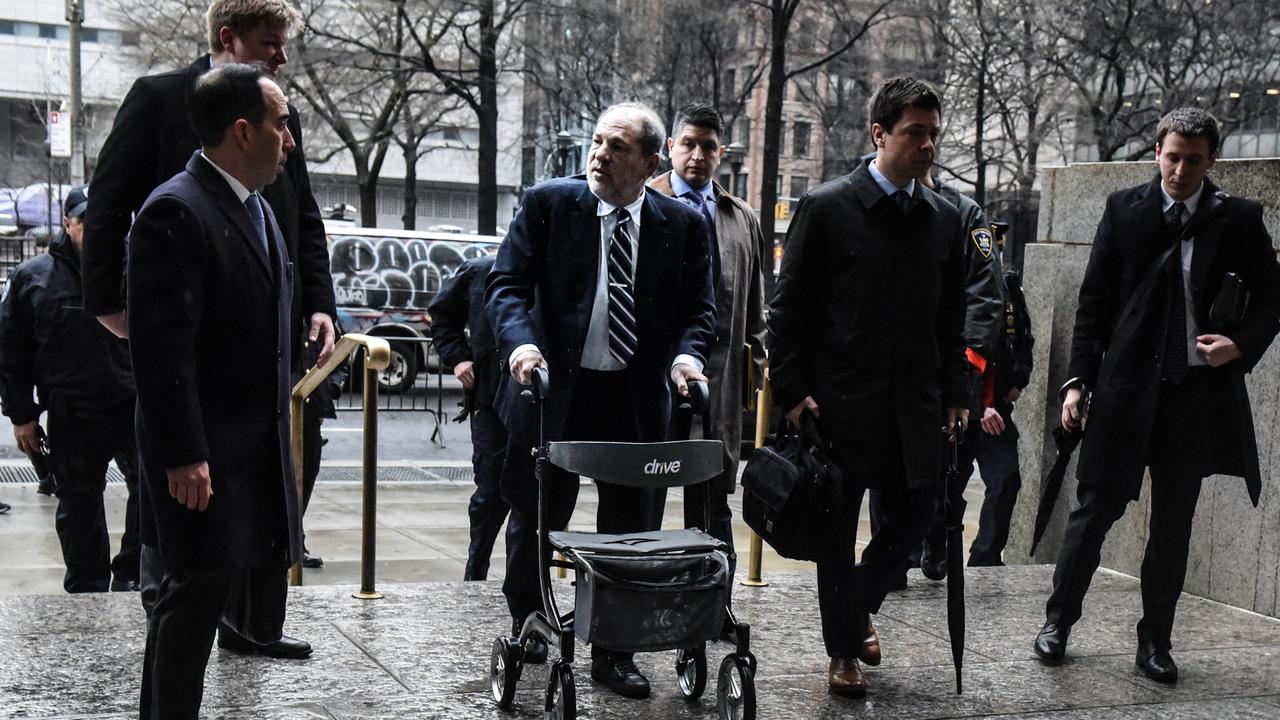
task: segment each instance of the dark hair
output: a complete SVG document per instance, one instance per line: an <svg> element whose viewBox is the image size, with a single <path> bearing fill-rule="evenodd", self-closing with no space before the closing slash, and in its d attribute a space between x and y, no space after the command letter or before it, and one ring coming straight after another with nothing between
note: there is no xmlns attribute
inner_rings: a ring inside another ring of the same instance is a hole
<svg viewBox="0 0 1280 720"><path fill-rule="evenodd" d="M905 76L891 78L883 82L868 102L868 124L878 124L887 132L892 132L894 126L901 118L909 105L927 110L935 110L942 116L942 103L940 94L930 83Z"/></svg>
<svg viewBox="0 0 1280 720"><path fill-rule="evenodd" d="M690 125L695 127L714 131L719 139L724 136L724 123L721 113L712 106L694 102L686 105L678 110L672 124L672 137L678 135L685 125Z"/></svg>
<svg viewBox="0 0 1280 720"><path fill-rule="evenodd" d="M266 113L266 103L260 81L266 75L260 66L244 64L227 64L218 66L200 76L188 100L188 113L191 126L203 147L216 147L222 144L227 132L238 119L245 119L256 126L261 123Z"/></svg>
<svg viewBox="0 0 1280 720"><path fill-rule="evenodd" d="M649 107L641 103L633 102L624 102L610 106L599 116L601 120L608 115L616 111L627 111L636 113L639 117L641 127L638 142L641 151L645 156L657 154L661 151L666 135L660 117Z"/></svg>
<svg viewBox="0 0 1280 720"><path fill-rule="evenodd" d="M1221 133L1219 124L1215 117L1207 111L1196 107L1181 107L1173 110L1162 117L1158 124L1156 143L1161 146L1165 138L1171 131L1187 138L1206 137L1209 143L1210 154L1216 153L1219 147Z"/></svg>

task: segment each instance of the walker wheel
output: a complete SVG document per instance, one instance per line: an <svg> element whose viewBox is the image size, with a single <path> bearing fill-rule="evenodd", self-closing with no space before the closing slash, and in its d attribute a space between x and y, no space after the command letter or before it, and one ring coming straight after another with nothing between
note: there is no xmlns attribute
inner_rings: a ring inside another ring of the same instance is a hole
<svg viewBox="0 0 1280 720"><path fill-rule="evenodd" d="M490 684L492 697L500 709L508 709L513 701L522 669L519 644L511 638L503 636L496 639L492 647L490 663Z"/></svg>
<svg viewBox="0 0 1280 720"><path fill-rule="evenodd" d="M708 674L705 647L705 643L694 648L678 650L675 666L678 686L684 698L691 701L699 698L704 692Z"/></svg>
<svg viewBox="0 0 1280 720"><path fill-rule="evenodd" d="M576 720L576 701L574 680L571 666L561 658L553 662L548 682L545 703L545 720Z"/></svg>
<svg viewBox="0 0 1280 720"><path fill-rule="evenodd" d="M720 720L756 720L756 695L752 671L748 659L738 655L730 655L725 657L721 664L717 681L717 709Z"/></svg>

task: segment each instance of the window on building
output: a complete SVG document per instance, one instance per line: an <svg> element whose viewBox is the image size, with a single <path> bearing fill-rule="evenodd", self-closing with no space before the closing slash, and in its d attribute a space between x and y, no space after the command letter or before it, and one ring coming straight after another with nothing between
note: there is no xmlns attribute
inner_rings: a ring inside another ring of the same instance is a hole
<svg viewBox="0 0 1280 720"><path fill-rule="evenodd" d="M723 80L723 92L725 96L732 98L737 96L736 83L735 68L730 67L725 69Z"/></svg>
<svg viewBox="0 0 1280 720"><path fill-rule="evenodd" d="M793 199L797 199L806 193L809 185L809 178L804 176L792 176L790 180L790 192L789 196Z"/></svg>
<svg viewBox="0 0 1280 720"><path fill-rule="evenodd" d="M751 122L749 118L741 118L737 124L737 129L732 141L739 143L745 148L749 148L750 144Z"/></svg>
<svg viewBox="0 0 1280 720"><path fill-rule="evenodd" d="M14 27L15 23L11 20L0 20L0 34L5 35L13 35L15 32Z"/></svg>
<svg viewBox="0 0 1280 720"><path fill-rule="evenodd" d="M21 37L40 37L40 25L36 23L24 22L14 22L14 35Z"/></svg>
<svg viewBox="0 0 1280 720"><path fill-rule="evenodd" d="M99 30L92 28L82 28L81 36L82 41L88 43L95 43L99 42L98 37Z"/></svg>
<svg viewBox="0 0 1280 720"><path fill-rule="evenodd" d="M113 45L118 45L122 44L122 36L119 31L111 30L100 30L98 33L98 42L102 44Z"/></svg>
<svg viewBox="0 0 1280 720"><path fill-rule="evenodd" d="M792 155L795 157L809 157L810 148L811 124L806 122L794 122L793 129Z"/></svg>

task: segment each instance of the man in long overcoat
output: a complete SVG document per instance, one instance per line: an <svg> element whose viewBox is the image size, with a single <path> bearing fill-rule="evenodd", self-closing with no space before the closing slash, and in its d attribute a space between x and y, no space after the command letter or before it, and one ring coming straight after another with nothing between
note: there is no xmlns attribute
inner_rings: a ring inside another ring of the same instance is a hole
<svg viewBox="0 0 1280 720"><path fill-rule="evenodd" d="M1080 291L1061 421L1067 430L1078 429L1085 415L1085 395L1092 395L1077 473L1079 507L1070 514L1046 611L1046 620L1033 649L1047 665L1061 662L1109 528L1139 496L1145 466L1151 469L1150 533L1141 572L1143 616L1138 625L1137 666L1155 681L1175 683L1179 672L1170 654L1175 607L1184 582L1193 516L1203 478L1212 474L1241 475L1256 506L1261 484L1254 429L1244 381L1280 329L1280 271L1259 203L1225 194L1206 177L1216 158L1220 136L1217 121L1205 111L1186 107L1172 111L1159 122L1156 143L1159 176L1149 183L1113 193L1107 200ZM1251 298L1242 314L1227 311L1223 288L1240 280Z"/></svg>
<svg viewBox="0 0 1280 720"><path fill-rule="evenodd" d="M890 582L932 518L934 491L942 458L943 428L968 420L969 372L964 352L965 270L958 211L917 180L932 165L941 119L941 100L931 85L911 78L892 78L879 87L870 104L871 131L878 157L845 177L823 185L802 197L789 229L783 263L768 322L771 377L777 402L798 425L803 411L813 414L844 475L843 504L829 555L817 563L819 599L831 692L854 696L865 695L866 681L858 660L874 665L880 662L879 640L867 614L878 612ZM883 490L884 523L876 530L856 569L854 553L861 496L868 487Z"/></svg>

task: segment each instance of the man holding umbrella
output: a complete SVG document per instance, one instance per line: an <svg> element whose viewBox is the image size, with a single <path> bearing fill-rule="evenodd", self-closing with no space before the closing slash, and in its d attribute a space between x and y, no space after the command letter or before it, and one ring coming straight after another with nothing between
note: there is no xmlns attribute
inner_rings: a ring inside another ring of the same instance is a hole
<svg viewBox="0 0 1280 720"><path fill-rule="evenodd" d="M1086 396L1092 395L1078 469L1078 508L1070 514L1046 610L1046 622L1035 641L1035 652L1046 665L1061 662L1109 528L1139 494L1146 466L1151 474L1150 534L1141 571L1143 616L1137 627L1136 665L1153 681L1175 683L1179 672L1170 654L1175 607L1184 582L1193 517L1203 477L1217 473L1244 477L1255 506L1259 498L1260 474L1253 424L1244 378L1266 351L1280 327L1280 269L1257 202L1228 196L1206 177L1217 156L1220 133L1215 117L1197 108L1178 108L1161 118L1155 144L1159 175L1148 183L1114 193L1108 199L1080 290L1067 381L1062 390L1064 430L1078 431L1086 417Z"/></svg>

